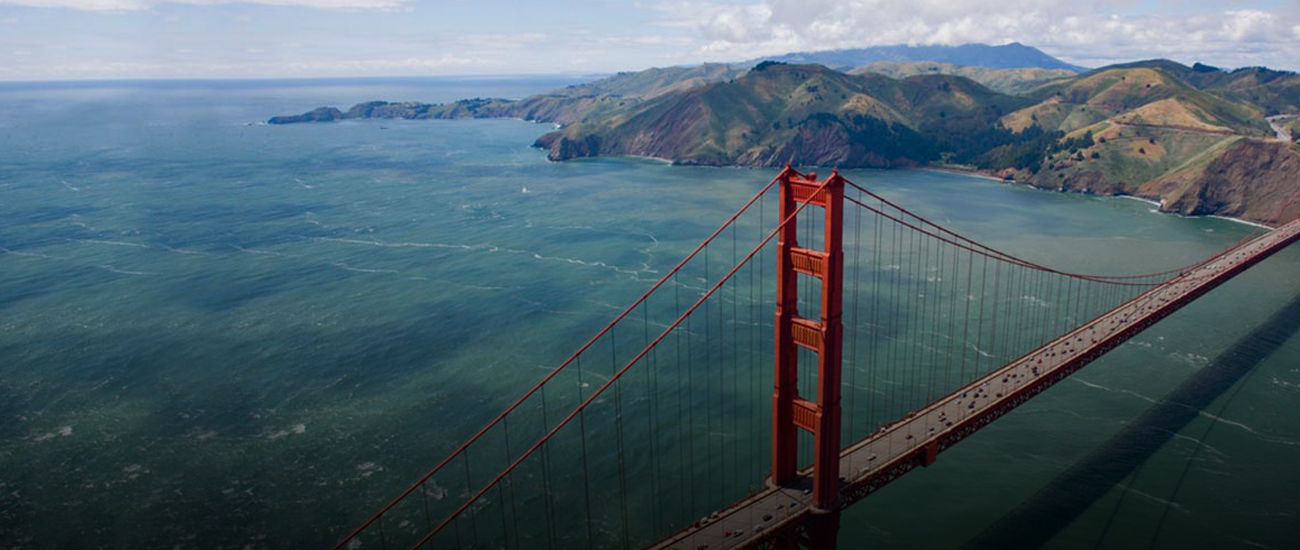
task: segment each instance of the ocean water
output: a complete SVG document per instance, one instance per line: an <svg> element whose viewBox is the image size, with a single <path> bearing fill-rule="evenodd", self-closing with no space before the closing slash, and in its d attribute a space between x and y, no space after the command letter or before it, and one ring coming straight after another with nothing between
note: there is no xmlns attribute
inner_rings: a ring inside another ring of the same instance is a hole
<svg viewBox="0 0 1300 550"><path fill-rule="evenodd" d="M373 99L443 101L472 96L518 97L572 83L574 79L398 79L345 81L0 84L0 344L0 538L8 548L317 548L334 543L496 414L644 290L775 174L772 170L677 167L642 159L600 159L553 163L529 144L550 127L516 120L368 121L274 127L259 123L270 116ZM1300 314L1290 302L1300 289L1300 251L1285 251L1189 307L940 457L938 464L905 477L843 515L842 547L951 548L1028 532L1048 548L1292 548L1300 536L1300 422ZM1188 263L1235 242L1253 229L1228 220L1168 217L1137 201L1044 192L957 175L915 171L852 171L848 177L959 232L1040 263L1086 272L1147 272ZM1184 424L1145 412L1180 387L1205 401ZM1096 498L1068 490L1070 472L1084 472ZM1087 460L1132 461L1134 468L1110 475ZM1168 441L1152 448L1125 433L1167 433ZM1229 366L1233 376L1205 377L1210 364Z"/></svg>

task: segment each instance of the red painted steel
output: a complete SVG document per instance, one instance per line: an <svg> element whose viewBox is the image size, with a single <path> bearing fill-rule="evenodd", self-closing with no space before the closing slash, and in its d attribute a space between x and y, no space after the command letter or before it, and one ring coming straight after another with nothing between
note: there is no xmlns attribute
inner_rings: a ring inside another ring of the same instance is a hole
<svg viewBox="0 0 1300 550"><path fill-rule="evenodd" d="M1215 261L1201 266L1198 270L1169 280L1053 340L924 408L909 414L907 418L850 446L842 452L847 458L873 442L906 430L909 424L918 422L952 398L1004 377L1015 368L1024 368L1031 359L1045 357L1050 351L1070 347L1070 341L1078 342L1085 331L1107 325L1117 327L1100 339L1062 354L1068 357L1054 366L1041 368L1029 383L996 399L956 424L928 436L909 451L902 453L863 475L856 475L843 487L844 506L851 505L916 467L932 464L938 453L946 450L1074 373L1168 316L1275 253L1300 240L1300 221L1293 221L1251 241L1234 246L1214 256Z"/></svg>
<svg viewBox="0 0 1300 550"><path fill-rule="evenodd" d="M797 272L815 276L821 278L825 272L825 253L817 251L800 248L793 248L791 251L791 258L794 268Z"/></svg>
<svg viewBox="0 0 1300 550"><path fill-rule="evenodd" d="M488 492L497 486L525 460L531 456L544 444L558 432L576 418L589 406L599 398L638 362L642 360L662 341L667 337L703 304L785 228L794 226L794 220L807 204L803 204L791 211L788 217L782 218L781 223L712 286L707 290L674 321L608 380L600 386L549 431L479 490L470 496L468 500L438 524L414 545L411 550L421 549L437 534L454 521Z"/></svg>
<svg viewBox="0 0 1300 550"><path fill-rule="evenodd" d="M797 247L797 220L784 226L780 233L777 258L777 295L773 416L772 483L779 486L794 482L797 472L797 427L813 433L813 495L817 507L832 509L839 499L839 462L841 419L842 300L844 179L835 171L825 182L817 182L815 174L802 175L787 166L779 176L780 215L782 220L800 204L822 206L824 215L824 250L818 251ZM798 317L798 273L804 273L821 280L820 319L815 321ZM817 384L814 401L801 396L798 386L798 345L817 353Z"/></svg>
<svg viewBox="0 0 1300 550"><path fill-rule="evenodd" d="M792 329L792 336L795 343L814 351L820 351L824 345L821 324L818 322L796 317L792 320L793 324Z"/></svg>
<svg viewBox="0 0 1300 550"><path fill-rule="evenodd" d="M813 174L803 175L787 166L769 185L779 184L780 225L637 355L496 476L422 538L417 549L497 485L553 435L575 418L699 307L772 239L777 239L777 290L772 465L771 487L730 508L723 518L750 505L774 505L785 517L774 521L765 535L753 532L746 539L729 541L728 546L747 546L779 533L802 532L800 540L833 544L838 514L831 513L862 498L915 467L932 465L938 454L1151 325L1259 261L1300 239L1300 220L1174 272L1178 275L1160 284L1128 282L1131 277L1083 275L1057 271L1005 254L939 227L868 192L834 173L823 182ZM1081 279L1115 284L1156 287L971 384L987 383L1024 364L1037 353L1057 345L1069 346L1072 336L1082 343L1082 330L1100 330L1103 320L1112 324L1091 346L1066 348L1060 364L1033 373L1035 380L976 410L953 426L915 438L905 429L917 419L948 406L953 394L843 450L840 444L841 425L843 250L843 219L845 199L898 224L944 242L1010 264ZM383 515L510 413L660 286L761 196L762 190L697 249L570 358L419 481L336 546L340 547L380 520ZM825 220L822 252L797 246L797 216L809 205L822 207ZM820 318L801 319L798 310L798 272L820 280ZM815 397L801 396L798 385L799 346L818 354ZM909 448L877 461L870 444L906 433ZM800 428L813 434L813 465L799 471L797 434ZM897 218L844 194L848 184L900 211ZM714 528L715 522L702 523L662 542L679 541ZM857 453L869 457L855 464Z"/></svg>
<svg viewBox="0 0 1300 550"><path fill-rule="evenodd" d="M797 277L790 254L797 245L797 222L787 223L779 229L777 251L777 285L775 317L775 366L773 403L772 464L771 482L778 486L790 483L795 479L797 471L797 433L794 421L794 400L798 397L797 378L797 349L793 336L793 320L797 315ZM799 174L788 166L775 178L778 182L779 219L790 219L796 210L794 193L790 181Z"/></svg>
<svg viewBox="0 0 1300 550"><path fill-rule="evenodd" d="M840 508L851 505L915 468L932 465L940 453L1049 388L1152 325L1264 259L1300 240L1300 221L1293 221L1264 235L1245 240L1196 264L1189 270L1178 270L1178 275L1133 298L916 412L837 452L847 477L837 490L841 493ZM699 547L692 544L715 544L719 548L790 548L819 541L834 544L825 537L835 525L820 520L838 515L819 513L827 508L814 498L811 503L798 492L816 472L818 465L796 472L785 486L772 486L710 516L710 522L692 526L649 547L656 549ZM960 420L937 431L926 430L926 417L935 415L957 397L1003 378L1017 369L1026 371L1042 357L1062 355L1055 365L1036 367L1024 385L998 397ZM964 238L950 244L981 254L981 248L1000 261L1087 280L1094 277L1068 274L1024 262ZM762 531L748 531L744 537L723 535L730 525L745 524L756 514L777 515ZM791 402L800 423L812 422L805 418L817 405L800 400ZM893 439L902 447L877 455L872 446ZM1088 345L1081 345L1085 334L1104 331ZM853 199L849 200L882 216L888 215ZM1123 285L1125 277L1113 277L1108 283ZM900 220L896 222L919 231L926 231ZM941 234L956 235L940 228Z"/></svg>

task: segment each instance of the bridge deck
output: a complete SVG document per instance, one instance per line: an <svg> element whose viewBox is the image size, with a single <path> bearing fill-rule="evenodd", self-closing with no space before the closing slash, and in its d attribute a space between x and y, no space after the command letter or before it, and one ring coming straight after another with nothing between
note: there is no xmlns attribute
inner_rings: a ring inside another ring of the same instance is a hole
<svg viewBox="0 0 1300 550"><path fill-rule="evenodd" d="M1146 292L920 410L914 412L845 449L840 456L842 507L853 503L914 468L932 463L940 453L1210 290L1300 238L1300 219L1241 245L1210 262ZM655 549L708 550L752 547L763 543L779 532L794 533L807 517L817 512L811 506L809 470L793 486L769 488L716 513L650 547Z"/></svg>

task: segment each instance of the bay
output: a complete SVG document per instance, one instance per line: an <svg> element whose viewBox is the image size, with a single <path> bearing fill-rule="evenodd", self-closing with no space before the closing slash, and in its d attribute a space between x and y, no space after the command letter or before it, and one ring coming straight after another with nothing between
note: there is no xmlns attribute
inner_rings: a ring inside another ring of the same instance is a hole
<svg viewBox="0 0 1300 550"><path fill-rule="evenodd" d="M395 80L338 81L0 84L0 308L0 538L16 548L311 548L331 545L496 414L644 290L775 174L770 170L678 167L643 159L601 159L553 163L529 144L550 126L512 120L368 121L275 127L259 123L270 116L373 99L447 101L466 96L523 96L577 80ZM840 542L849 547L957 547L993 526L1263 322L1296 294L1300 253L1288 250L1199 301L941 457L938 464L901 480L845 514ZM1148 459L1049 539L1048 548L1287 547L1300 536L1299 475L1286 466L1300 461L1300 340L1290 336ZM1131 200L1043 192L950 173L847 171L847 177L965 235L1046 265L1086 272L1147 272L1188 263L1229 245L1253 229L1227 220L1176 218Z"/></svg>

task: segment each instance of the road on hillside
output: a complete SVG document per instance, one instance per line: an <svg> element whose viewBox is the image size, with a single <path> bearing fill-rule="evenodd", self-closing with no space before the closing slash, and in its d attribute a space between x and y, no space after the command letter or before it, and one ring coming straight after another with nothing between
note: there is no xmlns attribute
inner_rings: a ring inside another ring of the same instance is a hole
<svg viewBox="0 0 1300 550"><path fill-rule="evenodd" d="M1293 118L1297 115L1275 115L1277 116L1266 117L1266 119L1272 128L1276 133L1278 139L1289 141L1292 139L1289 130L1278 126L1275 121Z"/></svg>

